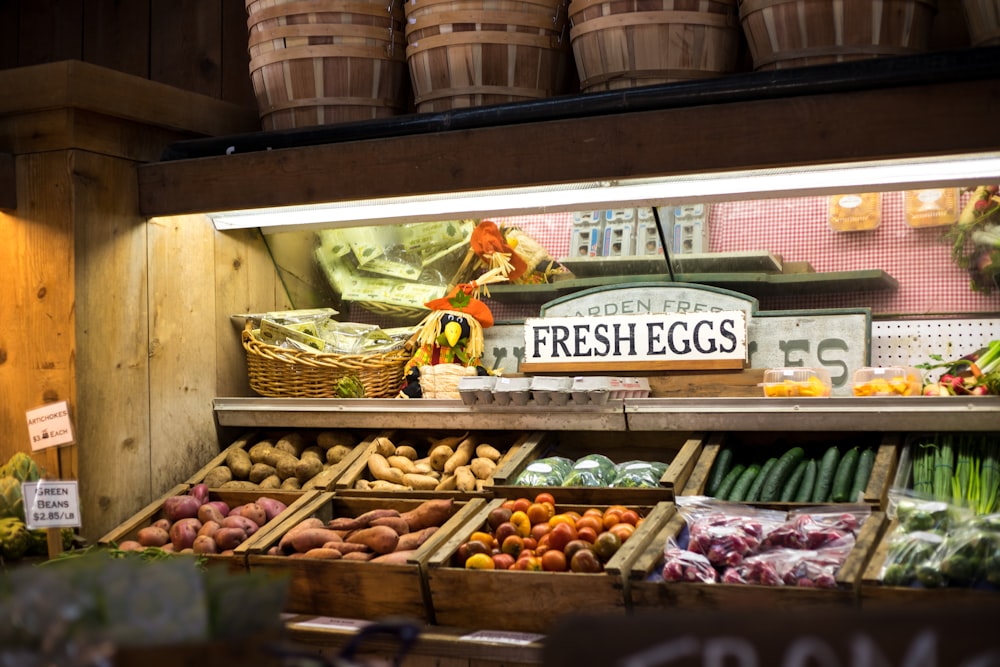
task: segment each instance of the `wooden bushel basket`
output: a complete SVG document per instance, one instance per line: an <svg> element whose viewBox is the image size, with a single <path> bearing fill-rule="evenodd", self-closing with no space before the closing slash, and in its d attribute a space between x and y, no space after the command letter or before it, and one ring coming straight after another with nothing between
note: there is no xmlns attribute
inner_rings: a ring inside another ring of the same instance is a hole
<svg viewBox="0 0 1000 667"><path fill-rule="evenodd" d="M736 0L572 0L569 6L572 48L582 92L594 92L706 78L733 72L737 65L740 30Z"/></svg>
<svg viewBox="0 0 1000 667"><path fill-rule="evenodd" d="M263 130L294 128L387 117L408 111L409 87L406 66L402 7L389 0L322 0L291 2L284 0L247 0L250 72Z"/></svg>
<svg viewBox="0 0 1000 667"><path fill-rule="evenodd" d="M740 0L740 16L755 70L769 70L921 53L927 50L932 21L937 9L937 0Z"/></svg>
<svg viewBox="0 0 1000 667"><path fill-rule="evenodd" d="M963 0L963 7L972 46L976 47L983 46L1000 45L1000 0Z"/></svg>
<svg viewBox="0 0 1000 667"><path fill-rule="evenodd" d="M568 34L565 0L411 0L406 3L406 53L417 112L427 112L542 99L566 92L572 79L572 63Z"/></svg>

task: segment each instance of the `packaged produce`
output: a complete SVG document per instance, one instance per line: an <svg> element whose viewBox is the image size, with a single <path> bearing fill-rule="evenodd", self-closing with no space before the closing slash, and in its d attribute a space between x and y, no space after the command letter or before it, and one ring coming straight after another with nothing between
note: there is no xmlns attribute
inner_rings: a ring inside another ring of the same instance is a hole
<svg viewBox="0 0 1000 667"><path fill-rule="evenodd" d="M913 491L914 497L942 501L954 506L965 507L976 514L990 514L1000 510L1000 437L993 433L933 433L911 435L902 449L896 475L896 486Z"/></svg>
<svg viewBox="0 0 1000 667"><path fill-rule="evenodd" d="M539 459L529 464L525 469L512 483L517 486L560 486L563 480L573 467L573 460L565 457L553 456Z"/></svg>
<svg viewBox="0 0 1000 667"><path fill-rule="evenodd" d="M663 476L668 468L668 464L659 462L634 460L624 462L617 465L615 474L609 486L613 488L645 488L658 487Z"/></svg>
<svg viewBox="0 0 1000 667"><path fill-rule="evenodd" d="M716 583L720 577L713 566L706 556L674 546L668 546L664 551L664 564L661 573L664 581L671 582L691 582Z"/></svg>
<svg viewBox="0 0 1000 667"><path fill-rule="evenodd" d="M763 552L744 559L739 565L727 568L720 578L721 583L734 584L751 584L775 586L791 586L825 588L836 588L836 574L855 545L854 536L849 534L845 538L833 545L818 549L782 548Z"/></svg>
<svg viewBox="0 0 1000 667"><path fill-rule="evenodd" d="M825 397L830 395L832 386L830 372L823 368L800 368L778 368L766 370L761 385L765 397Z"/></svg>
<svg viewBox="0 0 1000 667"><path fill-rule="evenodd" d="M915 368L900 366L889 366L887 367L866 367L856 370L853 376L852 388L854 396L920 396L922 392L922 373Z"/></svg>
<svg viewBox="0 0 1000 667"><path fill-rule="evenodd" d="M563 479L559 486L609 487L613 481L617 472L617 467L611 459L601 454L588 454L576 460L571 469Z"/></svg>

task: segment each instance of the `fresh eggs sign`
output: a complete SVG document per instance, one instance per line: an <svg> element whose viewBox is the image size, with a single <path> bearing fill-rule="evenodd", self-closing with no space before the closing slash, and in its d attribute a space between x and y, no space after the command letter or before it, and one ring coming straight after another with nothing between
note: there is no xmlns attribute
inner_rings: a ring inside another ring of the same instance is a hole
<svg viewBox="0 0 1000 667"><path fill-rule="evenodd" d="M525 352L520 368L524 372L676 370L719 369L742 369L747 359L747 324L745 312L730 311L628 315L600 317L552 317L527 319L524 326Z"/></svg>

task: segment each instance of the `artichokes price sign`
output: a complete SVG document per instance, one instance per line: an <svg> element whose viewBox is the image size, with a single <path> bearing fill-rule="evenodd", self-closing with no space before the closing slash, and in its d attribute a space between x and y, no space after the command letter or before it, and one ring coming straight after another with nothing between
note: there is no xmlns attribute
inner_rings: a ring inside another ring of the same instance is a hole
<svg viewBox="0 0 1000 667"><path fill-rule="evenodd" d="M79 494L77 481L57 480L40 480L22 483L22 493L24 501L26 524L29 529L62 528L81 527Z"/></svg>
<svg viewBox="0 0 1000 667"><path fill-rule="evenodd" d="M70 417L68 403L64 401L58 401L30 410L26 413L31 447L33 452L51 447L74 444L75 440L72 422Z"/></svg>
<svg viewBox="0 0 1000 667"><path fill-rule="evenodd" d="M612 371L677 369L743 369L747 359L747 319L744 311L733 311L623 315L604 317L549 317L528 319L525 323L525 356L520 369L525 372L568 371L579 370Z"/></svg>

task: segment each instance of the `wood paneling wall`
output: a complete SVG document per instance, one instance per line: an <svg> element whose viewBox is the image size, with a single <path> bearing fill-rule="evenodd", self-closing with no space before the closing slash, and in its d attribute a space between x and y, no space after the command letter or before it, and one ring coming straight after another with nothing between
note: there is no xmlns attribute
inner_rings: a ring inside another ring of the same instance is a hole
<svg viewBox="0 0 1000 667"><path fill-rule="evenodd" d="M255 105L249 74L245 0L4 0L0 5L0 70L65 60L80 60L248 107Z"/></svg>

